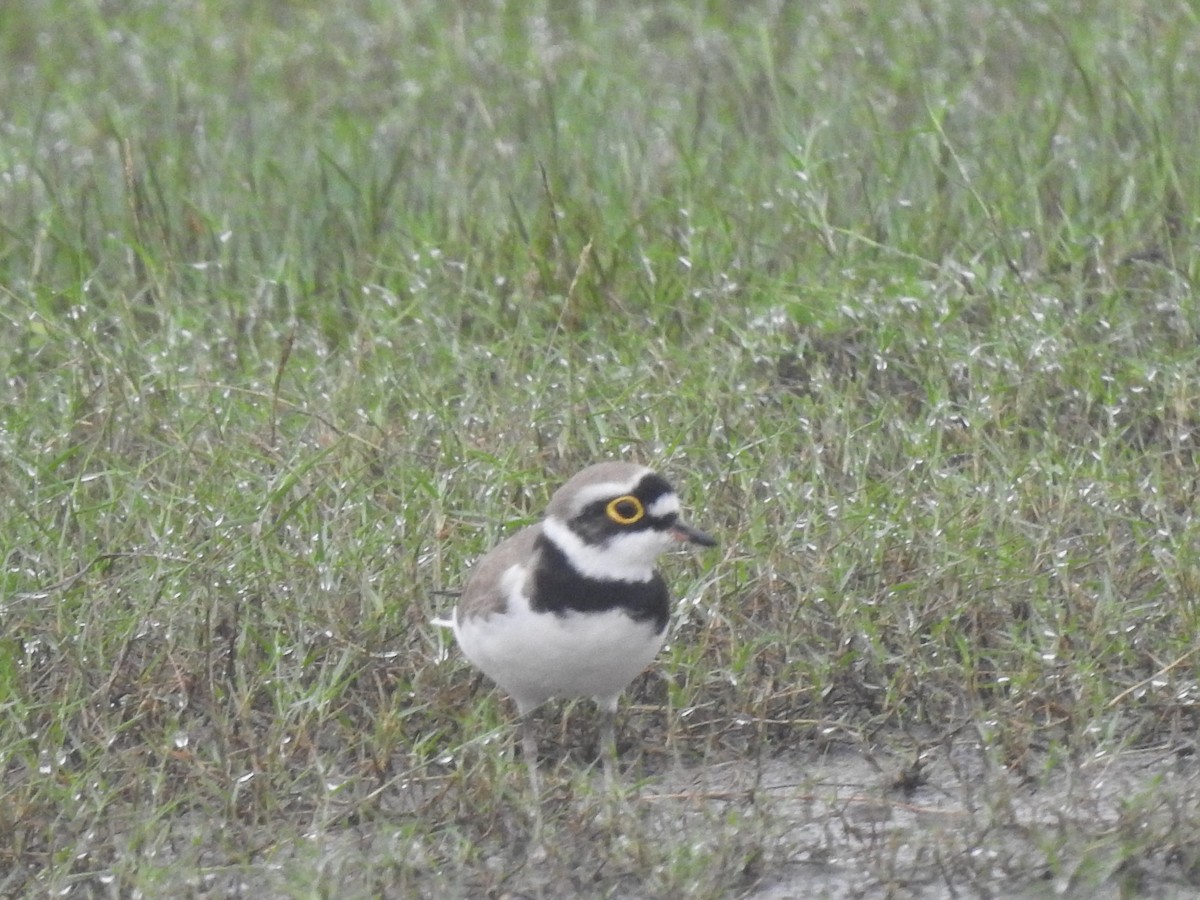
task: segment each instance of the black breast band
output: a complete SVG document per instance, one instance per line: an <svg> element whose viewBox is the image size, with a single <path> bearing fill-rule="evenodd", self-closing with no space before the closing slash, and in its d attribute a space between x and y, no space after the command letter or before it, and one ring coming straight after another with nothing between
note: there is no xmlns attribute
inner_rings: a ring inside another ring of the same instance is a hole
<svg viewBox="0 0 1200 900"><path fill-rule="evenodd" d="M657 571L649 581L635 582L595 579L579 573L559 547L543 535L536 540L539 556L535 570L531 606L534 611L563 614L569 611L600 612L622 608L636 621L653 621L656 633L662 632L669 618L669 597L665 582Z"/></svg>

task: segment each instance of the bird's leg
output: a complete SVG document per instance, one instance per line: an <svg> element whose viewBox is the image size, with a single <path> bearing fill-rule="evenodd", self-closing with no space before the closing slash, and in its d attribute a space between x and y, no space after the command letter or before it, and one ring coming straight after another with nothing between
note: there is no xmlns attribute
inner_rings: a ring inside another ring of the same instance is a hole
<svg viewBox="0 0 1200 900"><path fill-rule="evenodd" d="M520 716L522 755L528 767L531 793L535 802L540 802L540 783L538 769L538 756L535 723L531 712L525 712Z"/></svg>
<svg viewBox="0 0 1200 900"><path fill-rule="evenodd" d="M540 845L542 838L542 819L540 782L538 768L538 756L533 709L520 711L522 755L528 767L530 790L534 818L532 840L533 845Z"/></svg>
<svg viewBox="0 0 1200 900"><path fill-rule="evenodd" d="M601 718L600 748L603 766L606 791L611 793L616 779L616 770L617 752L615 734L615 724L617 708L617 702L616 698L599 702Z"/></svg>

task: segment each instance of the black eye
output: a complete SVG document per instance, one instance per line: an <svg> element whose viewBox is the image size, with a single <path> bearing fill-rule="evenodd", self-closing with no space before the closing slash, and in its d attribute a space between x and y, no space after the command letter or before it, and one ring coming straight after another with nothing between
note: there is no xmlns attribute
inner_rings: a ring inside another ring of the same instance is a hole
<svg viewBox="0 0 1200 900"><path fill-rule="evenodd" d="M606 507L606 512L611 521L621 525L632 525L644 517L644 507L638 498L631 495L626 495L612 500Z"/></svg>

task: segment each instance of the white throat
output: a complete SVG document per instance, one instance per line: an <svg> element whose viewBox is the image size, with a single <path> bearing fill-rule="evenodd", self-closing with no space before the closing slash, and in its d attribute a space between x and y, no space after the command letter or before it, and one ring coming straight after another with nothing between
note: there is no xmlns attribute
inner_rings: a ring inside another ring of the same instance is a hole
<svg viewBox="0 0 1200 900"><path fill-rule="evenodd" d="M561 520L551 515L542 522L543 534L561 551L580 574L593 579L606 581L645 582L655 577L655 560L673 541L671 536L655 530L642 530L617 535L600 545L586 543Z"/></svg>

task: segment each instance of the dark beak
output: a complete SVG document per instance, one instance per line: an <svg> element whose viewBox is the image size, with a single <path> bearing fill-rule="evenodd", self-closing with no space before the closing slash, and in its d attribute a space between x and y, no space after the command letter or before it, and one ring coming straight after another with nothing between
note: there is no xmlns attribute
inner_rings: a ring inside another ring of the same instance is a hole
<svg viewBox="0 0 1200 900"><path fill-rule="evenodd" d="M703 546L710 547L718 545L716 539L704 532L682 522L677 521L670 527L670 532L677 541L688 542Z"/></svg>

